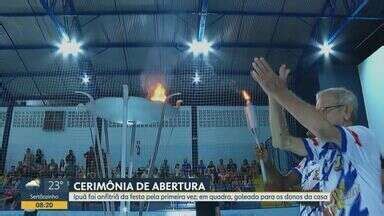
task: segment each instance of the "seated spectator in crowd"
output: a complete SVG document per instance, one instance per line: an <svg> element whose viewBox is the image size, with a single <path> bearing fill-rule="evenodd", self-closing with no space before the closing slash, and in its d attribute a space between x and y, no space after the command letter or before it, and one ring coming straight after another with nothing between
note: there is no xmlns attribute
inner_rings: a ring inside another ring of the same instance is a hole
<svg viewBox="0 0 384 216"><path fill-rule="evenodd" d="M121 176L120 170L117 170L117 168L114 168L113 170L112 168L111 175L112 173L112 177L116 178L120 178ZM134 176L137 177L141 177L139 176Z"/></svg>
<svg viewBox="0 0 384 216"><path fill-rule="evenodd" d="M237 172L233 170L235 169L229 169L231 170L227 171L227 179L228 183L230 183L235 180L237 179Z"/></svg>
<svg viewBox="0 0 384 216"><path fill-rule="evenodd" d="M16 171L16 166L12 165L8 173L8 175L13 176L15 175Z"/></svg>
<svg viewBox="0 0 384 216"><path fill-rule="evenodd" d="M210 161L207 167L207 171L208 175L215 174L216 172L216 168L213 162L214 161Z"/></svg>
<svg viewBox="0 0 384 216"><path fill-rule="evenodd" d="M96 166L95 153L93 148L92 145L89 149L84 155L86 162L86 173L87 177L96 177Z"/></svg>
<svg viewBox="0 0 384 216"><path fill-rule="evenodd" d="M19 190L20 184L20 180L18 179L7 179L7 180L4 185L4 193L3 193L5 197L5 208L8 209L14 210L17 209L18 203L20 202L19 197L20 199L20 194Z"/></svg>
<svg viewBox="0 0 384 216"><path fill-rule="evenodd" d="M241 190L244 191L251 191L252 189L251 181L250 180L250 176L245 175L244 177L243 175L243 178L241 182Z"/></svg>
<svg viewBox="0 0 384 216"><path fill-rule="evenodd" d="M127 177L129 174L129 169L128 165L125 169L125 176Z"/></svg>
<svg viewBox="0 0 384 216"><path fill-rule="evenodd" d="M153 170L152 178L159 178L159 173L158 168L154 167Z"/></svg>
<svg viewBox="0 0 384 216"><path fill-rule="evenodd" d="M16 168L15 175L20 176L24 175L23 174L24 167L23 169L24 166L22 161L19 161L17 167Z"/></svg>
<svg viewBox="0 0 384 216"><path fill-rule="evenodd" d="M151 160L148 160L148 162L145 168L145 170L149 170L151 164Z"/></svg>
<svg viewBox="0 0 384 216"><path fill-rule="evenodd" d="M5 174L7 175L0 175L0 195L1 195L3 191L4 193L4 187L7 182L11 180L9 179L12 179L12 175L9 173Z"/></svg>
<svg viewBox="0 0 384 216"><path fill-rule="evenodd" d="M70 178L75 178L76 176L76 166L73 164L67 164L65 167L65 177Z"/></svg>
<svg viewBox="0 0 384 216"><path fill-rule="evenodd" d="M241 176L243 176L248 175L248 174L250 171L250 165L248 163L247 159L244 159L243 162L242 166L241 164L240 172Z"/></svg>
<svg viewBox="0 0 384 216"><path fill-rule="evenodd" d="M41 164L44 156L44 154L43 154L41 149L37 149L36 151L35 158L35 163L37 164Z"/></svg>
<svg viewBox="0 0 384 216"><path fill-rule="evenodd" d="M176 163L174 170L174 176L177 178L181 177L181 173L180 164L178 163Z"/></svg>
<svg viewBox="0 0 384 216"><path fill-rule="evenodd" d="M225 184L227 180L227 171L224 169L225 170L221 169L220 170L217 175L218 177L218 182L223 183L221 184Z"/></svg>
<svg viewBox="0 0 384 216"><path fill-rule="evenodd" d="M49 169L49 173L50 177L57 177L58 175L58 165L55 161L54 159L51 159L49 166L48 164Z"/></svg>
<svg viewBox="0 0 384 216"><path fill-rule="evenodd" d="M210 178L211 185L212 184L216 184L218 180L218 177L216 168L213 162L214 161L210 161L207 167L207 171L206 172L207 176L211 177Z"/></svg>
<svg viewBox="0 0 384 216"><path fill-rule="evenodd" d="M45 159L44 158L41 162L40 166L36 171L37 174L39 174L34 177L48 177L49 175L49 170L48 165Z"/></svg>
<svg viewBox="0 0 384 216"><path fill-rule="evenodd" d="M64 159L61 159L60 162L59 166L58 175L61 177L63 177L65 172L65 163Z"/></svg>
<svg viewBox="0 0 384 216"><path fill-rule="evenodd" d="M186 158L185 160L184 158L184 163L182 165L182 171L181 169L183 176L184 177L190 177L191 171L191 165Z"/></svg>
<svg viewBox="0 0 384 216"><path fill-rule="evenodd" d="M203 160L200 160L200 162L197 167L197 173L199 177L200 175L200 177L205 175L206 166L204 164Z"/></svg>
<svg viewBox="0 0 384 216"><path fill-rule="evenodd" d="M160 173L160 177L163 178L168 178L169 176L169 166L166 159L165 161L164 159L162 166L161 164Z"/></svg>
<svg viewBox="0 0 384 216"><path fill-rule="evenodd" d="M121 172L121 161L119 161L117 166L116 167L116 173L119 173L120 176Z"/></svg>
<svg viewBox="0 0 384 216"><path fill-rule="evenodd" d="M70 149L68 152L67 156L65 156L65 165L66 163L65 170L65 176L71 178L75 178L76 176L76 157L72 150Z"/></svg>
<svg viewBox="0 0 384 216"><path fill-rule="evenodd" d="M256 161L257 160L253 160L250 166L250 174L252 178L259 176L260 172L258 164Z"/></svg>
<svg viewBox="0 0 384 216"><path fill-rule="evenodd" d="M67 165L75 165L76 163L76 158L72 150L69 150L69 151L65 158L65 161Z"/></svg>
<svg viewBox="0 0 384 216"><path fill-rule="evenodd" d="M241 190L241 185L239 181L237 180L239 179L234 179L231 183L231 190L234 191L240 192Z"/></svg>
<svg viewBox="0 0 384 216"><path fill-rule="evenodd" d="M30 177L35 178L38 176L40 171L43 167L43 165L41 164L37 164L33 163L32 166L27 169L26 170L26 176Z"/></svg>
<svg viewBox="0 0 384 216"><path fill-rule="evenodd" d="M145 169L142 174L141 177L142 178L148 178L149 176L148 169Z"/></svg>
<svg viewBox="0 0 384 216"><path fill-rule="evenodd" d="M143 174L143 173L145 170L145 168L138 168L137 171L136 171L134 176L137 178L140 178Z"/></svg>
<svg viewBox="0 0 384 216"><path fill-rule="evenodd" d="M30 169L32 166L34 161L34 157L33 153L32 153L30 148L27 148L26 152L24 156L23 162L25 166Z"/></svg>
<svg viewBox="0 0 384 216"><path fill-rule="evenodd" d="M227 165L227 171L231 171L236 172L237 170L237 166L233 161L232 159L229 159L229 163Z"/></svg>
<svg viewBox="0 0 384 216"><path fill-rule="evenodd" d="M220 172L225 172L226 168L224 163L222 158L221 160L220 158L219 163L219 165L217 165L217 171Z"/></svg>
<svg viewBox="0 0 384 216"><path fill-rule="evenodd" d="M86 178L85 173L83 166L79 166L77 169L76 176L76 178Z"/></svg>

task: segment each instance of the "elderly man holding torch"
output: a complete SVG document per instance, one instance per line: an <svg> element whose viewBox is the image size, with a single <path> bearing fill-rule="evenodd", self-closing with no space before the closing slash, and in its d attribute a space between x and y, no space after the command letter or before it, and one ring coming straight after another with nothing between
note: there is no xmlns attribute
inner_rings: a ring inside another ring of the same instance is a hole
<svg viewBox="0 0 384 216"><path fill-rule="evenodd" d="M268 177L266 184L267 190L278 191L319 191L320 177L320 168L319 163L309 156L304 157L300 163L285 175L281 175L268 156L268 153L265 147L260 148L256 146L257 158L262 159L266 166L266 173ZM273 144L274 148L282 148L282 140L280 140L280 134L288 132L286 121L280 106L270 96L269 101L269 115ZM322 216L322 211L321 206L317 203L301 203L299 215ZM279 77L285 84L290 70L284 65L280 67L279 73Z"/></svg>
<svg viewBox="0 0 384 216"><path fill-rule="evenodd" d="M280 129L275 137L279 147L293 152L300 155L309 157L318 163L320 167L319 186L320 191L332 193L331 202L324 205L322 210L324 215L381 215L383 210L380 177L380 152L379 145L370 130L363 126L354 126L353 122L356 117L357 109L357 99L353 93L343 88L334 88L323 90L316 95L317 102L315 107L301 100L287 88L285 84L273 71L267 62L262 58L255 58L252 64L251 76L274 102L278 103L315 136L315 139L304 139L292 136L280 125ZM338 175L331 175L335 171L341 170Z"/></svg>

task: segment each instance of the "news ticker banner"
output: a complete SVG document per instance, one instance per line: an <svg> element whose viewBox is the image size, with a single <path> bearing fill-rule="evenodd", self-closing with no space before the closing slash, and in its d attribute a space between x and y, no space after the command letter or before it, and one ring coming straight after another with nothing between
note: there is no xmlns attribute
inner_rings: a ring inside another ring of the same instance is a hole
<svg viewBox="0 0 384 216"><path fill-rule="evenodd" d="M320 192L225 192L211 191L208 179L112 179L75 179L71 180L59 179L35 179L22 181L21 195L22 199L21 205L22 209L50 209L54 210L63 209L68 209L68 202L102 202L125 201L148 201L152 202L159 201L172 201L185 202L209 201L252 202L270 202L274 201L293 202L326 202L330 200L330 193Z"/></svg>
<svg viewBox="0 0 384 216"><path fill-rule="evenodd" d="M65 179L28 179L26 178L21 180L20 188L21 194L21 205L22 209L68 209L68 201L83 201L79 199L69 200L69 193L77 198L74 193L79 193L122 192L122 193L131 192L141 193L142 191L157 192L165 192L182 191L186 192L191 191L209 191L209 180L205 178L193 179L140 179L73 179L69 180ZM129 200L129 198L123 196L122 198Z"/></svg>
<svg viewBox="0 0 384 216"><path fill-rule="evenodd" d="M144 201L155 202L159 201L164 202L172 201L177 202L197 202L204 201L227 202L274 202L278 201L285 202L330 202L330 193L320 192L69 192L69 201L82 202L96 202L119 201L134 201L139 202Z"/></svg>

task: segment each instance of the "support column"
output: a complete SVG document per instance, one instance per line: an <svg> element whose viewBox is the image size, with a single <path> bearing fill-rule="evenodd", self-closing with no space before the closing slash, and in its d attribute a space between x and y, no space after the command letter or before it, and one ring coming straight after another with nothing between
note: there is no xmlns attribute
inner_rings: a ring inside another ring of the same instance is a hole
<svg viewBox="0 0 384 216"><path fill-rule="evenodd" d="M3 135L1 152L0 169L0 173L2 174L4 173L7 150L9 142L10 132L12 123L12 119L14 104L13 100L9 105L7 109L5 123Z"/></svg>
<svg viewBox="0 0 384 216"><path fill-rule="evenodd" d="M198 158L198 139L197 124L198 126L197 117L197 108L196 106L192 106L191 109L191 120L192 138L192 162L193 172L195 173L197 172Z"/></svg>

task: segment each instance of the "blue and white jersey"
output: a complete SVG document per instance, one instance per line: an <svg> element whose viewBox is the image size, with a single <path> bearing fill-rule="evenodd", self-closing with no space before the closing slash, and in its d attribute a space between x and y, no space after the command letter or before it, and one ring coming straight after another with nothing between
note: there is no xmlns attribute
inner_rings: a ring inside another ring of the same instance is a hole
<svg viewBox="0 0 384 216"><path fill-rule="evenodd" d="M384 211L382 200L380 176L381 176L380 161L380 148L373 135L368 128L361 126L353 126L349 127L338 127L341 135L341 148L332 143L325 143L317 139L305 139L304 143L308 152L308 156L319 162L321 167L320 178L320 190L326 192L331 192L331 202L324 205L324 215L345 215L347 216L382 215Z"/></svg>
<svg viewBox="0 0 384 216"><path fill-rule="evenodd" d="M305 157L297 166L293 168L293 171L297 173L301 178L301 187L303 191L308 191L319 190L320 172L320 167L318 163L313 160L311 160L307 157ZM321 216L322 212L319 206L314 206L301 204L300 207L300 216Z"/></svg>

